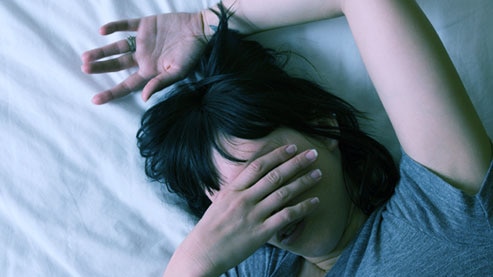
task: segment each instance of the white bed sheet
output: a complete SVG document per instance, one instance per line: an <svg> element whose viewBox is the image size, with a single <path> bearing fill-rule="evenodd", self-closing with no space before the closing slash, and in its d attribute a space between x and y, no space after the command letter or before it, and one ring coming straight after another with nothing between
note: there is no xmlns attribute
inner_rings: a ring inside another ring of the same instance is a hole
<svg viewBox="0 0 493 277"><path fill-rule="evenodd" d="M193 225L194 219L186 213L183 203L171 194L160 194L156 185L149 182L143 172L143 162L137 151L135 137L141 115L152 103L143 104L138 93L103 106L93 106L89 100L95 92L111 87L127 76L128 72L89 76L81 73L79 56L83 51L123 38L129 34L117 34L102 38L97 32L99 26L111 20L144 16L160 12L195 11L213 4L214 0L194 1L170 0L164 1L119 0L81 1L4 0L0 2L0 212L0 276L160 276L173 251ZM362 64L344 18L272 31L255 37L273 48L292 49L312 62L314 68L301 61L302 69L291 69L296 75L309 75L353 103L374 118L370 130L397 155L399 148ZM489 0L422 0L421 4L438 30L458 69L491 137L493 137L493 28L493 2Z"/></svg>

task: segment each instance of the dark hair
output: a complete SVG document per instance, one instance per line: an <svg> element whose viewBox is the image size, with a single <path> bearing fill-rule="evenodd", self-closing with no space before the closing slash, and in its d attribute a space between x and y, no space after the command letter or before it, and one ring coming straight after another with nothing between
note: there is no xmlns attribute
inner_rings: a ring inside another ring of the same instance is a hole
<svg viewBox="0 0 493 277"><path fill-rule="evenodd" d="M212 160L212 152L214 148L223 155L233 160L220 146L219 139L221 135L250 139L262 138L281 126L293 129L311 136L338 139L346 187L353 202L367 214L386 201L392 194L399 177L397 169L390 154L383 146L360 130L356 116L361 113L341 99L325 91L319 86L304 79L292 77L282 70L273 51L265 49L257 42L245 40L239 33L228 29L228 12L221 6L219 26L207 45L204 53L195 69L185 80L175 86L166 96L164 100L151 108L144 114L137 137L141 155L145 158L145 172L151 179L164 183L169 190L184 198L195 215L200 217L211 203L204 191L219 190L219 176ZM314 124L318 119L336 118L338 126Z"/></svg>

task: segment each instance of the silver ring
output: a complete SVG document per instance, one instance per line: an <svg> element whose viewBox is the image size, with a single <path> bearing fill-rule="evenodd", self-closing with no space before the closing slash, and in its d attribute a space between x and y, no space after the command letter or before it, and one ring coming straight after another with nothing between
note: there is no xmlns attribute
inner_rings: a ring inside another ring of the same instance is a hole
<svg viewBox="0 0 493 277"><path fill-rule="evenodd" d="M126 39L127 42L129 47L129 51L131 52L135 52L136 50L136 37L134 36L128 36Z"/></svg>

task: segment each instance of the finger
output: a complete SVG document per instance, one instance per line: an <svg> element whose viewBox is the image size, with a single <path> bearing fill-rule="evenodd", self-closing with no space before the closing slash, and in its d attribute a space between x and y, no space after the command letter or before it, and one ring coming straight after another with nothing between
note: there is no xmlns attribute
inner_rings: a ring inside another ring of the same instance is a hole
<svg viewBox="0 0 493 277"><path fill-rule="evenodd" d="M296 153L297 149L296 145L289 145L277 148L267 154L256 159L249 164L235 179L231 187L237 190L244 190L250 187L260 179L266 174L281 163L286 161L290 158Z"/></svg>
<svg viewBox="0 0 493 277"><path fill-rule="evenodd" d="M141 19L128 19L126 20L122 20L111 22L108 23L100 27L99 31L101 35L106 35L119 31L137 31L139 26L140 20Z"/></svg>
<svg viewBox="0 0 493 277"><path fill-rule="evenodd" d="M97 48L84 52L81 56L83 63L88 63L104 58L112 56L117 54L121 54L126 53L130 51L129 43L125 40L120 40L118 41L99 48Z"/></svg>
<svg viewBox="0 0 493 277"><path fill-rule="evenodd" d="M294 178L302 172L317 159L318 153L314 148L303 152L283 163L269 172L263 177L253 186L249 190L251 199L259 201L279 188Z"/></svg>
<svg viewBox="0 0 493 277"><path fill-rule="evenodd" d="M307 216L315 210L319 205L319 199L316 197L305 200L293 206L287 207L279 211L268 218L264 222L263 227L266 232L274 233L281 230L291 223L295 222L302 219Z"/></svg>
<svg viewBox="0 0 493 277"><path fill-rule="evenodd" d="M166 72L165 73L161 73L157 76L153 78L147 83L143 89L142 96L143 101L148 101L151 96L156 92L161 90L176 82L180 80L182 78L178 74L174 74Z"/></svg>
<svg viewBox="0 0 493 277"><path fill-rule="evenodd" d="M275 191L263 199L258 205L260 211L264 211L259 215L265 218L269 216L274 212L278 211L286 205L291 201L309 189L315 186L320 180L322 176L320 169L316 169L296 179L292 182L286 185L279 188Z"/></svg>
<svg viewBox="0 0 493 277"><path fill-rule="evenodd" d="M147 80L138 74L139 73L134 73L122 82L116 86L109 90L107 90L98 94L93 97L92 102L97 105L104 104L110 101L115 99L120 98L129 94L133 91L140 89L143 87Z"/></svg>
<svg viewBox="0 0 493 277"><path fill-rule="evenodd" d="M95 62L81 65L82 71L89 74L102 73L110 72L114 72L130 68L137 65L131 53L128 53L117 58L103 61L99 62Z"/></svg>

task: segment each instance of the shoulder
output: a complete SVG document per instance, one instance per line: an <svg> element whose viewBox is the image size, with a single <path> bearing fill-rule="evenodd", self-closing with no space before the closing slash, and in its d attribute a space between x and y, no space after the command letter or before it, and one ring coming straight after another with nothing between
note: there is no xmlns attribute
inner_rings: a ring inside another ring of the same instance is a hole
<svg viewBox="0 0 493 277"><path fill-rule="evenodd" d="M396 192L386 204L373 212L351 245L345 250L328 276L353 276L363 272L389 276L390 272L403 274L401 266L412 258L416 263L416 267L410 265L407 272L421 273L429 276L432 272L439 274L466 272L491 272L493 268L489 258L493 253L493 163L491 164L478 193L471 196L454 187L437 175L412 159L404 153L400 165L401 179L396 188ZM474 268L465 267L464 261L468 261ZM435 268L418 266L426 263Z"/></svg>
<svg viewBox="0 0 493 277"><path fill-rule="evenodd" d="M451 241L463 241L467 237L478 243L484 240L485 234L493 234L493 161L490 165L477 194L470 195L454 186L404 153L400 165L401 179L393 196L386 205L386 216L393 217L427 233Z"/></svg>
<svg viewBox="0 0 493 277"><path fill-rule="evenodd" d="M429 206L443 206L443 204L436 204L429 198L417 202L412 198L420 198L411 194L420 195L420 186L404 181L398 185L402 187L410 185L412 193L402 193L397 191L388 204L377 209L369 218L354 241L345 250L334 267L327 276L371 276L422 275L430 276L436 274L440 276L451 275L480 275L493 270L490 258L493 253L493 237L492 210L491 206L481 208L481 204L475 205L486 197L480 196L470 198L466 194L463 206L450 210L441 210L433 208L429 211ZM493 178L490 166L490 173L487 179L490 187L484 186L480 194L488 190L491 204L491 186ZM420 176L423 172L415 172ZM409 259L415 262L409 264ZM460 214L455 217L454 213ZM407 265L404 269L403 264Z"/></svg>

